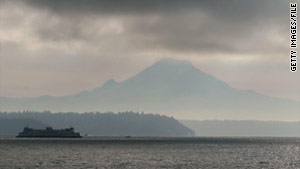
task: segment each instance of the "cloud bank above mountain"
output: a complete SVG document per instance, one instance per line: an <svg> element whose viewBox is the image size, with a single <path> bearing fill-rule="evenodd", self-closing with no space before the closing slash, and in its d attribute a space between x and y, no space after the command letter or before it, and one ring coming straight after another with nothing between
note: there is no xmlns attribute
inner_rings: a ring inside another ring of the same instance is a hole
<svg viewBox="0 0 300 169"><path fill-rule="evenodd" d="M226 1L219 0L209 1L200 0L174 1L169 0L163 1L129 0L125 1L93 0L67 0L63 1L55 0L47 0L43 1L33 0L11 1L5 0L0 2L0 64L1 68L0 95L16 97L45 95L46 94L60 96L75 93L82 90L95 88L111 78L123 81L161 58L168 57L190 60L196 67L221 79L236 88L243 89L252 89L268 95L299 99L299 72L293 74L289 72L288 47L288 21L289 3L281 0L249 1L244 0L238 1L234 0Z"/></svg>

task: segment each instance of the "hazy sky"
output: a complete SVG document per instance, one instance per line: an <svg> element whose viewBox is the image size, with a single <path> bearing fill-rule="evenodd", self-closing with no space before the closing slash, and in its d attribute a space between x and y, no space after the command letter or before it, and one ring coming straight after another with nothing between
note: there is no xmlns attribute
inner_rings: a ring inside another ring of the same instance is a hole
<svg viewBox="0 0 300 169"><path fill-rule="evenodd" d="M292 74L289 69L289 1L281 0L211 0L114 0L43 0L0 0L0 96L17 97L30 97L44 95L60 96L73 94L85 90L89 90L98 87L111 78L117 81L123 81L162 58L168 57L188 60L199 69L224 81L234 88L243 89L252 89L267 95L300 100L300 71Z"/></svg>

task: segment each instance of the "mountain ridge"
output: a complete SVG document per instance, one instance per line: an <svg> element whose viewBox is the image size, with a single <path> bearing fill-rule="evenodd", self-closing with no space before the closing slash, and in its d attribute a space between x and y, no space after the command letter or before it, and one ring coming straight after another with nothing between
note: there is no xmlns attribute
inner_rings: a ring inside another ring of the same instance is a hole
<svg viewBox="0 0 300 169"><path fill-rule="evenodd" d="M72 95L60 97L50 97L19 99L1 99L0 109L7 111L29 110L42 111L46 110L57 111L77 111L81 112L92 111L138 111L153 112L168 115L173 115L178 118L194 117L199 120L216 118L220 119L230 119L234 118L246 120L271 120L284 119L289 120L299 118L298 114L300 102L284 99L280 99L260 94L252 90L240 90L233 88L224 82L194 67L190 62L172 59L162 59L144 70L124 81L120 82L111 79L99 87L89 91L85 91Z"/></svg>

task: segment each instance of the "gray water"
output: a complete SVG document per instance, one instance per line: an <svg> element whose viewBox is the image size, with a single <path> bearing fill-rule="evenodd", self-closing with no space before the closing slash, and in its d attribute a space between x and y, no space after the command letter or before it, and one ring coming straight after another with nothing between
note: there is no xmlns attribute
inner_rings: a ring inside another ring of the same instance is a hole
<svg viewBox="0 0 300 169"><path fill-rule="evenodd" d="M79 139L45 139L35 138L28 139L24 138L4 137L0 137L0 169L13 168L110 168L136 168L140 169L155 168L170 168L174 169L191 168L264 168L276 168L280 169L287 168L300 168L300 138L174 138L136 137L125 138L123 137L87 137Z"/></svg>

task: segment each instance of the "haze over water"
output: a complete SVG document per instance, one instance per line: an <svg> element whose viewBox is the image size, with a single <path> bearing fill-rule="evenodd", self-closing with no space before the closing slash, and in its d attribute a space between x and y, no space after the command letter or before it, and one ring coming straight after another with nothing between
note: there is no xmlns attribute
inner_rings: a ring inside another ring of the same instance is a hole
<svg viewBox="0 0 300 169"><path fill-rule="evenodd" d="M117 169L126 168L170 168L174 169L189 168L281 168L300 168L300 158L299 154L300 138L202 138L142 137L133 137L129 138L121 137L86 137L82 139L17 139L13 137L0 137L0 169L13 168L113 168Z"/></svg>

